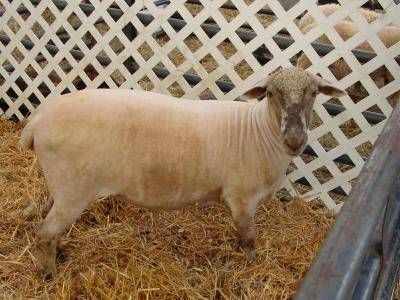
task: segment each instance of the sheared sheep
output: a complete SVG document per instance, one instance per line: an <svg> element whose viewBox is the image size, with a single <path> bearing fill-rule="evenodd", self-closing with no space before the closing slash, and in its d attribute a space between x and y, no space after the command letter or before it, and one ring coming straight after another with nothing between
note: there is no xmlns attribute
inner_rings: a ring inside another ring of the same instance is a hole
<svg viewBox="0 0 400 300"><path fill-rule="evenodd" d="M378 36L385 46L389 48L400 41L400 29L395 26L387 26L378 31ZM340 35L343 40L349 39L359 31L357 25L350 21L339 21L335 26L336 32ZM351 68L347 65L343 59L339 59L328 67L338 80L343 78L352 72ZM384 70L371 73L371 77L379 88L381 88L394 79L392 74L388 71ZM368 93L363 86L359 84L355 84L347 89L349 96L356 100L362 99L368 96ZM319 25L316 23L309 23L311 17L308 15L304 15L305 20L301 19L299 23L299 26L304 34L307 33ZM307 68L312 64L304 53L298 59L297 66L303 69ZM364 9L360 9L364 14L370 16L366 19L370 22L378 18L380 14ZM340 8L340 5L333 4L331 5L324 5L325 8L324 13L328 15L339 8ZM400 96L400 90L387 98L390 104L394 106ZM374 51L371 47L368 42L365 41L356 47L356 49L367 51ZM317 42L325 44L331 44L330 40L323 34L321 37L317 39Z"/></svg>
<svg viewBox="0 0 400 300"><path fill-rule="evenodd" d="M64 95L44 106L23 130L20 143L23 150L34 149L48 185L53 205L38 230L36 255L39 272L44 275L55 273L55 262L57 241L61 233L70 226L88 206L98 198L113 195L145 208L177 209L196 204L202 205L209 198L222 200L230 209L238 234L238 241L250 261L255 257L255 232L253 219L258 202L272 197L280 186L291 159L302 152L307 142L307 129L311 121L313 103L318 92L337 97L345 93L325 80L299 68L287 68L278 71L245 93L243 97L256 98L267 94L268 100L252 103L225 101L179 100L170 96L142 91L120 90L88 90Z"/></svg>

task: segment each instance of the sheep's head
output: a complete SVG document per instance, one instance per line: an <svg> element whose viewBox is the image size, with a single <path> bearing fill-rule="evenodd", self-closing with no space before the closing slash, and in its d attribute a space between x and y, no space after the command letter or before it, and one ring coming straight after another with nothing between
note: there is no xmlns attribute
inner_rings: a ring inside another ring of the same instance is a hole
<svg viewBox="0 0 400 300"><path fill-rule="evenodd" d="M320 93L332 96L343 96L345 92L335 87L329 82L300 68L293 67L280 70L274 73L244 94L244 98L258 98L266 96L269 102L269 106L281 127L281 131L285 149L289 155L299 155L304 149L307 143L307 130L311 122L313 107L316 96Z"/></svg>

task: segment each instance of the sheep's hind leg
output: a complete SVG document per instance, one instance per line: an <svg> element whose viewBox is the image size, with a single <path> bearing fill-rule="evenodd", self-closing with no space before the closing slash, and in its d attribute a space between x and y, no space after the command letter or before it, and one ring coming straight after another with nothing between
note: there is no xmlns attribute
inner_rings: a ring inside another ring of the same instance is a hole
<svg viewBox="0 0 400 300"><path fill-rule="evenodd" d="M48 200L47 201L43 206L41 209L41 215L44 219L45 218L51 209L54 203L54 197L51 195L50 195Z"/></svg>
<svg viewBox="0 0 400 300"><path fill-rule="evenodd" d="M23 219L26 220L31 220L34 216L37 209L37 204L34 202L31 203L31 204L24 209L23 208L22 215ZM53 199L52 195L50 195L49 198L42 207L41 209L40 207L40 212L43 218L47 215L51 208L54 202Z"/></svg>
<svg viewBox="0 0 400 300"><path fill-rule="evenodd" d="M75 202L65 198L57 198L56 196L55 201L49 212L37 231L36 242L37 243L36 248L35 256L37 260L37 265L39 273L44 277L50 276L56 273L56 260L58 241L60 235L70 226L71 226L89 204L89 201L85 201Z"/></svg>

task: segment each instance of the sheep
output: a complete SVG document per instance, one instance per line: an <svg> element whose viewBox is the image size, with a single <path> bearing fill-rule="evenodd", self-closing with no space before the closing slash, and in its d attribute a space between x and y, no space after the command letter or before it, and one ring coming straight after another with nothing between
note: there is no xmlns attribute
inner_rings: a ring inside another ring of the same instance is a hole
<svg viewBox="0 0 400 300"><path fill-rule="evenodd" d="M183 100L151 92L124 90L86 90L64 95L44 105L25 127L20 140L22 150L34 149L50 191L50 210L38 229L36 239L36 257L39 273L45 276L54 274L56 270L55 260L58 239L61 233L72 224L87 207L99 197L114 196L141 207L171 210L205 203L209 199L217 199L226 205L229 209L238 233L238 242L251 262L255 257L255 232L253 219L257 205L263 200L271 198L280 186L291 159L302 152L307 142L307 129L310 125L314 100L318 93L341 97L345 93L327 81L299 68L291 67L277 71L243 94L243 98L254 99L266 95L268 100L255 102Z"/></svg>
<svg viewBox="0 0 400 300"><path fill-rule="evenodd" d="M371 23L381 17L382 17L382 14L374 11L362 8L360 8L360 11L368 23ZM342 6L338 4L328 4L324 5L319 5L318 7L325 16L327 17L329 16L338 10L342 8ZM299 29L304 33L304 28L311 24L315 23L315 21L312 16L308 13L307 13L299 20L298 25ZM343 21L351 21L351 18L348 16L343 19Z"/></svg>
<svg viewBox="0 0 400 300"><path fill-rule="evenodd" d="M388 48L400 41L400 29L395 26L387 26L378 31L378 36L383 43ZM344 41L350 38L358 32L358 27L353 22L344 20L337 23L335 26L336 31ZM329 66L329 68L336 78L339 80L351 73L352 71L348 66L343 59L339 59ZM372 72L371 77L379 88L381 88L394 79L392 75L388 70ZM356 100L362 99L368 96L368 93L363 86L359 84L355 84L347 89L349 96ZM319 24L313 23L306 25L310 18L306 18L304 22L300 19L301 29L304 34L307 33L317 26ZM307 68L312 64L303 53L297 60L297 66L303 69ZM400 96L400 91L398 91L386 98L393 107ZM374 51L366 40L355 48L357 49L367 51ZM317 42L325 44L331 44L328 38L323 34L317 41ZM379 14L366 10L361 10L372 14L369 19L370 22L377 18ZM325 5L329 8L335 7L339 5Z"/></svg>

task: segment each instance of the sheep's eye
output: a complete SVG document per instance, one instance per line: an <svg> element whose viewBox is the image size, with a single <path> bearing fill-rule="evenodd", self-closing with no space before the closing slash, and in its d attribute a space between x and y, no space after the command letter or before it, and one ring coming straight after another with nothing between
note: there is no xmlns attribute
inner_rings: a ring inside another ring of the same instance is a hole
<svg viewBox="0 0 400 300"><path fill-rule="evenodd" d="M315 90L312 94L312 97L316 97L318 94L317 90L316 92Z"/></svg>
<svg viewBox="0 0 400 300"><path fill-rule="evenodd" d="M274 97L273 96L272 92L268 91L267 93L267 97L270 98Z"/></svg>

